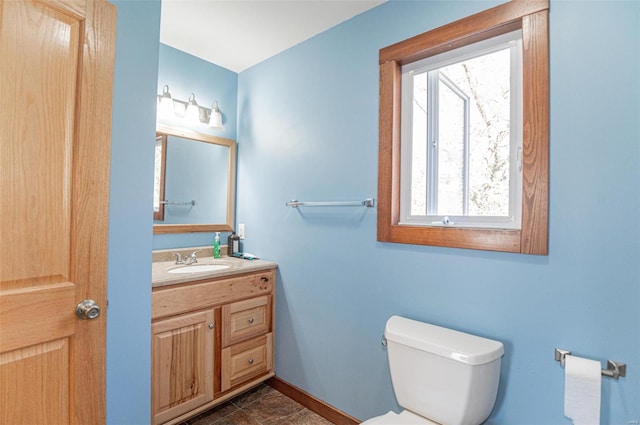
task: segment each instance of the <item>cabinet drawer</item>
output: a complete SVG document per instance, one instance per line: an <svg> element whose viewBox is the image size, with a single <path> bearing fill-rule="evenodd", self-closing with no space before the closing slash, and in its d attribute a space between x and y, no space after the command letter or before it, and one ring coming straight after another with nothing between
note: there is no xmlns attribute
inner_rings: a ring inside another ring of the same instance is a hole
<svg viewBox="0 0 640 425"><path fill-rule="evenodd" d="M222 346L226 347L241 341L269 332L271 327L271 296L261 296L225 305L222 308Z"/></svg>
<svg viewBox="0 0 640 425"><path fill-rule="evenodd" d="M179 314L189 311L194 311L225 303L231 302L236 299L242 299L250 297L265 295L272 293L275 287L275 272L270 270L236 277L223 278L216 280L195 282L183 285L172 285L153 289L152 296L152 319Z"/></svg>
<svg viewBox="0 0 640 425"><path fill-rule="evenodd" d="M223 392L239 384L268 372L273 369L273 340L272 333L269 333L264 336L240 343L223 349L221 356L222 363L221 384L221 389Z"/></svg>

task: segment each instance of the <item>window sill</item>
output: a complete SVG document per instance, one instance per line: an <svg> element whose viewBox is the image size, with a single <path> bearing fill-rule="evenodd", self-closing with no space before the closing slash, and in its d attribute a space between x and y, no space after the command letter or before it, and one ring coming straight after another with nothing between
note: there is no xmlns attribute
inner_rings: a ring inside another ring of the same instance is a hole
<svg viewBox="0 0 640 425"><path fill-rule="evenodd" d="M519 253L521 252L521 230L490 229L474 228L457 228L441 226L421 226L391 225L387 237L378 234L378 240L382 242L390 242L459 248Z"/></svg>

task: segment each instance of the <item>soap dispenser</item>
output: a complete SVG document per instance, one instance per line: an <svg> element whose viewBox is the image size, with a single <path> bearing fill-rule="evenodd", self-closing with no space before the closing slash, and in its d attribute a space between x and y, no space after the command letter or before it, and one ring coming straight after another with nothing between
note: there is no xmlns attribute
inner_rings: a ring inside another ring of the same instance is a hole
<svg viewBox="0 0 640 425"><path fill-rule="evenodd" d="M213 254L214 258L220 258L221 255L220 250L220 236L219 232L216 232L213 245Z"/></svg>

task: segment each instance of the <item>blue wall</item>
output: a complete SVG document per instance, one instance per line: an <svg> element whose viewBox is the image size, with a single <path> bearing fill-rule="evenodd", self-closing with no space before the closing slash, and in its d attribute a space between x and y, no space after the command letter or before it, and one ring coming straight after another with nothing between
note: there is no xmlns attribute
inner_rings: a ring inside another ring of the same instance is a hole
<svg viewBox="0 0 640 425"><path fill-rule="evenodd" d="M497 404L489 422L503 424L569 424L563 413L564 371L553 358L554 347L569 349L580 356L628 362L628 376L617 381L603 379L602 423L621 425L640 418L640 197L640 2L552 2L550 16L551 58L550 255L543 257L376 242L376 209L341 208L293 209L284 206L287 200L350 200L377 196L378 49L497 4L477 1L391 1L239 74L239 145L237 222L246 224L246 249L280 264L277 298L276 375L362 420L396 408L381 338L386 318L398 314L503 341L506 347Z"/></svg>
<svg viewBox="0 0 640 425"><path fill-rule="evenodd" d="M150 424L150 355L152 216L152 200L155 130L155 102L160 20L160 1L123 1L113 1L118 9L113 107L111 168L111 189L109 219L109 245L107 335L107 423L115 425Z"/></svg>
<svg viewBox="0 0 640 425"><path fill-rule="evenodd" d="M180 120L160 120L161 124L186 128L203 133L236 140L237 130L237 92L238 74L234 72L201 59L166 45L160 43L157 93L162 93L163 85L169 85L172 98L186 101L192 92L196 94L196 99L200 106L210 108L216 99L223 116L223 130L212 129L204 125L189 126ZM185 234L154 235L153 242L154 249L211 245L213 241L213 233L194 233ZM224 234L222 240L227 240Z"/></svg>
<svg viewBox="0 0 640 425"><path fill-rule="evenodd" d="M172 98L183 101L187 101L191 93L195 93L198 104L203 107L211 108L214 101L217 100L223 116L223 130L211 129L204 124L193 126L185 126L181 121L160 119L161 124L172 125L188 128L195 131L235 140L237 132L237 84L238 74L227 69L206 61L182 51L161 43L159 51L159 60L157 94L162 93L163 85L169 85Z"/></svg>
<svg viewBox="0 0 640 425"><path fill-rule="evenodd" d="M185 101L193 90L201 104L218 99L223 115L224 130L211 130L204 126L190 129L232 139L236 138L237 74L159 43L160 14L161 6L160 0L129 1L114 0L118 10L113 107L110 197L107 335L107 423L115 425L134 425L150 423L151 291L151 252L158 247L152 232L153 177L156 116L156 96L165 84L169 84L174 97ZM187 235L169 235L158 243L159 247L172 247L202 245L213 239L212 234L207 234L206 242L191 238Z"/></svg>

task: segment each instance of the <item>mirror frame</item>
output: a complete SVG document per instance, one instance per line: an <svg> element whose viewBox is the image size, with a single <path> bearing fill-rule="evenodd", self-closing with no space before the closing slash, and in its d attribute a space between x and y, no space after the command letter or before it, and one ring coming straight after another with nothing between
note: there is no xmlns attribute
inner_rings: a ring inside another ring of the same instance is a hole
<svg viewBox="0 0 640 425"><path fill-rule="evenodd" d="M223 138L186 129L184 129L156 124L156 133L163 133L171 136L180 137L196 141L214 144L227 147L229 148L229 154L228 173L226 223L196 224L153 224L153 234L195 233L196 232L232 232L235 218L235 198L236 176L236 164L237 148L235 140Z"/></svg>
<svg viewBox="0 0 640 425"><path fill-rule="evenodd" d="M168 137L166 133L161 134L156 132L156 156L157 154L158 143L160 143L162 155L160 167L159 195L159 199L162 200L165 198L165 187L166 165L166 153L167 141ZM164 221L164 217L165 205L162 203L160 203L159 208L157 212L155 210L155 180L154 182L154 205L153 218L154 222L157 221Z"/></svg>

